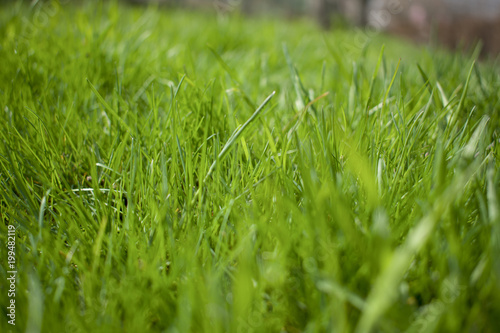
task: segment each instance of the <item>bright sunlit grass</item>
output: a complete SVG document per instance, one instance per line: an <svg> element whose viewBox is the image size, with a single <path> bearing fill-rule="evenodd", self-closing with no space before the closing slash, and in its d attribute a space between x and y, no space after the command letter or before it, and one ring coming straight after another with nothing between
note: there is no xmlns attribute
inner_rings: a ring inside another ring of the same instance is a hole
<svg viewBox="0 0 500 333"><path fill-rule="evenodd" d="M0 7L0 205L2 246L0 276L1 332L344 332L495 332L499 329L500 303L499 105L500 75L498 65L475 61L475 55L451 55L435 50L422 50L401 41L349 31L322 32L309 22L232 17L223 19L206 14L109 4L61 5L50 11L44 23L35 18L41 5ZM7 240L8 225L16 226L16 326L8 325Z"/></svg>

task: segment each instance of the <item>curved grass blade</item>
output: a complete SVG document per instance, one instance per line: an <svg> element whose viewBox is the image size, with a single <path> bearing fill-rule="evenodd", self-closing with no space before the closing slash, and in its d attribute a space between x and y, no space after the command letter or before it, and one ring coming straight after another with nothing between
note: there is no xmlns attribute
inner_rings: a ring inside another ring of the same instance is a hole
<svg viewBox="0 0 500 333"><path fill-rule="evenodd" d="M205 177L204 182L209 177L215 168L218 160L221 160L229 151L248 126L257 118L267 104L274 96L276 92L274 90L264 101L257 109L247 121L233 133L226 143L223 148L220 152L217 159L212 164L206 176Z"/></svg>

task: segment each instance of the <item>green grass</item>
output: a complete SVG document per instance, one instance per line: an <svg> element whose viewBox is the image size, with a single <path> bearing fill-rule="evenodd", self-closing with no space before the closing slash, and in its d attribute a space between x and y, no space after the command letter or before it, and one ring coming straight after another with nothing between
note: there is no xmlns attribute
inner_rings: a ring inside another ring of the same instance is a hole
<svg viewBox="0 0 500 333"><path fill-rule="evenodd" d="M7 253L2 245L0 276L1 332L352 332L498 332L500 311L499 96L500 70L494 62L474 62L475 54L450 54L437 50L426 50L379 35L369 39L362 32L338 31L323 33L308 21L287 22L269 19L217 18L209 14L127 7L113 3L77 5L64 4L50 8L40 3L32 7L16 4L0 7L0 183L1 243L7 244L7 225L16 226L16 327L7 324Z"/></svg>

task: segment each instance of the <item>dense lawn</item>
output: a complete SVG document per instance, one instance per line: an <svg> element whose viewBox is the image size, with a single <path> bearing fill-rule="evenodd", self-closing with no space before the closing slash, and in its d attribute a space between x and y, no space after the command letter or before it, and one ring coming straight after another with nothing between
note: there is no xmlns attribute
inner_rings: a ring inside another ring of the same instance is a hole
<svg viewBox="0 0 500 333"><path fill-rule="evenodd" d="M453 55L437 50L422 50L403 42L361 31L320 32L311 22L250 19L115 5L71 5L66 3L58 5L13 5L0 7L0 211L1 217L0 332L139 332L497 332L500 327L500 238L499 105L500 71L497 63L474 62L475 54ZM15 263L8 263L8 226L16 226ZM7 324L9 300L15 299L16 326ZM10 272L17 269L15 298L8 296Z"/></svg>

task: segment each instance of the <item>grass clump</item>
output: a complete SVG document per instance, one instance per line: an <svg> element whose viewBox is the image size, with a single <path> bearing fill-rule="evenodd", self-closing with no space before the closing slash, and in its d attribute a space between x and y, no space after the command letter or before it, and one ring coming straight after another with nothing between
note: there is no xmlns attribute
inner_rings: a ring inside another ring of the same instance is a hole
<svg viewBox="0 0 500 333"><path fill-rule="evenodd" d="M111 3L56 6L45 22L27 30L42 5L1 7L0 85L1 127L0 163L1 243L7 243L7 225L16 226L16 327L1 319L2 331L85 332L117 331L208 332L392 332L497 331L500 308L499 120L500 77L496 63L474 63L474 55L451 55L435 50L423 50L380 36L364 40L356 32L338 31L321 34L311 23L232 18L218 19L205 14L131 7ZM0 302L6 319L7 289L2 282ZM6 282L8 268L2 264L0 278Z"/></svg>

